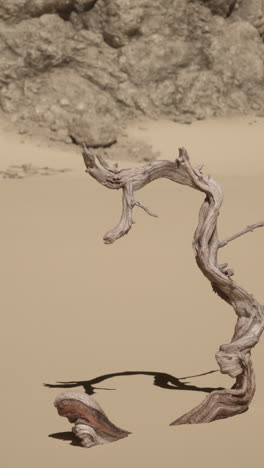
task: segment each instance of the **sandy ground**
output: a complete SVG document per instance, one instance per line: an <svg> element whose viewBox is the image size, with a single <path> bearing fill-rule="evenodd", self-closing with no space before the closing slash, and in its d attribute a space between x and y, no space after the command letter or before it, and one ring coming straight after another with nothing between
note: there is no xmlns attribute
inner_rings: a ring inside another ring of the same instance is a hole
<svg viewBox="0 0 264 468"><path fill-rule="evenodd" d="M220 345L230 340L235 322L234 312L215 295L195 264L191 244L202 194L164 180L157 181L138 193L138 199L159 215L159 219L151 218L139 209L136 213L136 224L128 236L109 246L103 245L102 236L119 219L121 202L119 192L110 192L86 175L77 148L46 146L41 142L1 130L1 171L13 164L31 164L35 166L72 170L46 177L36 174L21 180L5 179L0 181L1 207L1 302L2 319L1 334L2 380L1 431L3 468L142 467L174 466L212 468L224 467L254 468L263 467L264 376L263 365L264 338L254 350L254 360L257 377L257 392L249 412L240 416L206 425L170 427L169 423L201 401L206 396L203 392L170 390L154 386L152 376L143 375L114 377L97 385L111 390L96 389L95 397L113 422L133 433L126 439L104 446L82 449L48 435L71 430L67 420L58 416L52 402L61 389L45 389L43 382L87 380L112 372L134 371L165 372L177 377L196 374L218 368L213 356ZM205 170L222 183L226 195L220 219L220 237L230 235L248 224L263 220L264 166L263 119L244 118L201 122L186 126L167 122L139 122L126 129L130 137L142 139L161 152L161 158L175 158L178 146L187 146L194 164L206 163ZM234 267L237 280L263 302L264 231L260 229L225 246L220 257ZM188 380L198 386L232 385L231 379L217 373Z"/></svg>

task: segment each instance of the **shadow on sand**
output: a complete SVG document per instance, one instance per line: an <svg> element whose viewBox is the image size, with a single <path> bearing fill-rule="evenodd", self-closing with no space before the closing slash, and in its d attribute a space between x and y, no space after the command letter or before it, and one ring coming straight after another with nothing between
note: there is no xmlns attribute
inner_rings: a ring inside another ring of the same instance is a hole
<svg viewBox="0 0 264 468"><path fill-rule="evenodd" d="M82 386L88 395L93 395L98 389L103 390L116 390L102 387L96 387L95 385L112 378L117 377L125 376L144 375L153 377L153 385L162 388L172 390L176 390L193 391L211 393L212 391L222 389L222 387L203 387L190 384L187 380L192 378L205 376L219 371L217 370L213 370L203 373L179 378L166 373L146 371L126 371L107 374L88 380L77 381L59 382L55 384L45 384L43 385L49 388L73 388ZM62 432L51 434L48 436L60 440L70 441L71 445L80 446L79 442L72 432Z"/></svg>
<svg viewBox="0 0 264 468"><path fill-rule="evenodd" d="M189 382L184 382L184 380L199 377L218 372L218 370L213 370L207 372L195 375L184 377L179 378L166 373L159 372L143 371L129 371L119 372L108 374L103 375L90 380L76 381L58 382L55 384L45 384L43 385L49 388L73 388L77 387L82 386L87 394L90 395L94 394L96 389L111 390L116 390L112 389L98 387L93 386L104 381L115 377L124 376L145 375L154 377L153 385L166 389L172 390L176 390L197 391L209 393L220 388L204 387L192 385L189 385Z"/></svg>

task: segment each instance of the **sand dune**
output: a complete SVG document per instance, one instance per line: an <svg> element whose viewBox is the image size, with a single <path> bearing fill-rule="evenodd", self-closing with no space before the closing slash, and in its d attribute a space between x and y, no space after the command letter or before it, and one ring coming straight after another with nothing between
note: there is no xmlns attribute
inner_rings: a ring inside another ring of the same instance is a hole
<svg viewBox="0 0 264 468"><path fill-rule="evenodd" d="M97 466L129 467L194 466L206 468L228 466L244 468L262 466L262 441L264 406L263 340L258 344L253 357L257 378L257 392L249 411L241 416L206 425L169 427L169 423L202 400L206 393L163 388L153 385L153 375L118 375L94 385L106 389L97 389L94 396L113 423L133 433L129 437L114 443L85 450L48 435L70 431L71 425L57 414L52 402L60 390L43 387L44 382L89 380L107 374L128 371L166 373L178 378L218 369L213 355L220 345L230 339L235 321L234 312L215 295L195 264L191 244L203 195L161 179L138 193L138 199L159 215L159 219L151 218L138 209L135 216L136 224L128 235L109 247L102 243L103 234L114 225L120 215L121 199L119 192L110 192L87 176L77 147L47 145L41 141L5 131L1 131L1 172L13 165L31 164L35 168L48 167L52 170L69 170L44 177L38 171L23 179L6 178L0 181L1 205L1 292L0 299L2 314L2 436L4 451L3 467L66 467ZM175 157L179 146L187 147L194 164L206 163L205 170L222 183L225 199L220 219L220 237L230 235L248 224L263 220L264 169L263 119L246 118L202 122L189 125L181 125L164 121L132 123L126 130L130 138L148 142L167 159ZM237 280L263 302L264 231L260 229L225 246L220 256L235 269ZM217 372L203 377L189 379L190 383L199 387L231 386L233 381Z"/></svg>

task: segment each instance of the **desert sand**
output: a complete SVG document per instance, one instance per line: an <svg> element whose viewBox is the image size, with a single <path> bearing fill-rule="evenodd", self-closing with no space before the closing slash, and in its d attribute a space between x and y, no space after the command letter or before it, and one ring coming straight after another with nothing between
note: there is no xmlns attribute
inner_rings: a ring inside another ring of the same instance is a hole
<svg viewBox="0 0 264 468"><path fill-rule="evenodd" d="M254 351L253 358L257 379L257 391L249 411L239 416L205 425L170 427L171 422L205 398L204 392L161 388L153 385L153 377L148 375L119 376L100 382L94 396L113 423L133 433L127 438L108 445L84 449L48 435L70 431L71 427L67 420L58 416L52 402L62 389L44 387L43 383L54 384L58 381L88 380L110 373L129 371L164 372L179 378L218 369L214 355L220 345L230 340L235 322L234 312L212 292L211 287L196 266L191 244L203 195L166 180L159 180L137 193L138 199L160 216L157 220L138 209L135 214L136 223L129 234L112 245L103 245L102 235L115 224L120 215L121 193L104 188L86 174L78 147L55 145L2 129L0 170L5 172L10 165L30 164L34 167L49 167L54 173L44 176L38 170L23 178L3 178L0 182L1 204L1 287L2 334L1 341L2 371L2 399L1 420L3 468L112 467L159 467L163 466L259 468L263 466L264 375L263 367L264 336ZM152 145L163 160L177 157L177 148L185 145L194 164L205 163L205 171L221 182L226 196L219 221L220 238L228 237L248 224L263 220L264 168L263 118L246 118L202 121L187 126L165 121L144 121L132 123L125 131L132 140L136 138ZM264 231L260 229L236 240L222 250L221 259L235 269L236 280L263 302ZM232 380L217 372L198 378L187 379L193 385L204 387L232 386ZM134 162L121 162L126 167Z"/></svg>

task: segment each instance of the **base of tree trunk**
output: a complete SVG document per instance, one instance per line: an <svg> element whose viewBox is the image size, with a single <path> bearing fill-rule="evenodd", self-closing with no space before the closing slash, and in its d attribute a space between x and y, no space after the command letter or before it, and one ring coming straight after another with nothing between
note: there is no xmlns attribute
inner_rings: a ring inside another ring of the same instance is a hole
<svg viewBox="0 0 264 468"><path fill-rule="evenodd" d="M230 389L217 390L209 394L203 402L196 407L170 424L173 425L189 424L208 423L216 420L223 419L243 413L247 411L250 403L254 395L256 386L255 381L255 377L251 361L250 359L248 364L242 375L237 377L235 385Z"/></svg>
<svg viewBox="0 0 264 468"><path fill-rule="evenodd" d="M88 448L97 445L113 442L128 436L130 433L114 425L108 418L98 403L91 397L84 393L78 392L65 392L56 397L54 404L60 416L66 417L70 423L74 423L72 431L79 441L81 446Z"/></svg>

